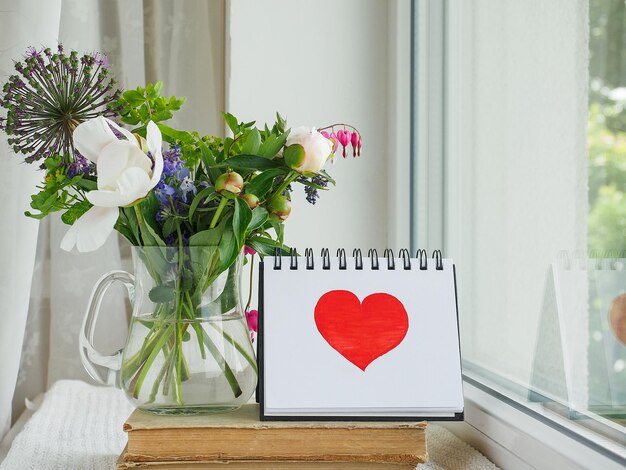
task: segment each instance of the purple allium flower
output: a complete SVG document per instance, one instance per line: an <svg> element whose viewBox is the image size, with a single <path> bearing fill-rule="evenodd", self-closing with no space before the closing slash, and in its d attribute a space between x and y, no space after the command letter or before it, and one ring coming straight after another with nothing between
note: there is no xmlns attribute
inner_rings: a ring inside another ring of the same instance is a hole
<svg viewBox="0 0 626 470"><path fill-rule="evenodd" d="M107 56L106 55L99 52L94 53L95 62L96 64L103 67L108 67L109 65L109 61Z"/></svg>
<svg viewBox="0 0 626 470"><path fill-rule="evenodd" d="M40 51L33 47L28 47L23 61L15 64L16 75L11 76L4 85L1 106L7 110L7 118L0 118L2 128L9 137L8 141L14 151L25 155L25 160L28 164L60 153L70 164L74 157L72 134L74 130L81 122L99 115L112 118L118 111L113 104L119 96L119 91L114 90L115 81L108 78L108 69L100 54L97 60L92 54L88 54L79 59L78 53L73 51L68 55L64 54L62 45L58 45L58 53L53 54L49 47Z"/></svg>
<svg viewBox="0 0 626 470"><path fill-rule="evenodd" d="M31 46L30 45L27 49L26 53L26 57L31 57L35 58L39 56L40 54L40 53L35 47Z"/></svg>

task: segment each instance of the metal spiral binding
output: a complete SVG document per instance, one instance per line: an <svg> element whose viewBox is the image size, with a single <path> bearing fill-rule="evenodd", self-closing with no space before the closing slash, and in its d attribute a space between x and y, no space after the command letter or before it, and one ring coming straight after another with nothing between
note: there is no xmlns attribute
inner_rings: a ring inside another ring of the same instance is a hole
<svg viewBox="0 0 626 470"><path fill-rule="evenodd" d="M314 259L313 250L310 248L306 248L305 250L306 264L306 270L310 270L314 269Z"/></svg>
<svg viewBox="0 0 626 470"><path fill-rule="evenodd" d="M362 270L363 266L362 253L360 249L354 249L353 252L353 256L355 259L355 270Z"/></svg>
<svg viewBox="0 0 626 470"><path fill-rule="evenodd" d="M404 270L411 270L410 254L408 250L406 249L400 249L399 254L403 259Z"/></svg>
<svg viewBox="0 0 626 470"><path fill-rule="evenodd" d="M387 266L388 270L395 270L395 262L393 252L392 250L388 248L384 250L384 252L383 256L387 258Z"/></svg>
<svg viewBox="0 0 626 470"><path fill-rule="evenodd" d="M322 258L323 258L322 263L322 269L326 270L330 270L330 257L328 248L323 248L321 252Z"/></svg>
<svg viewBox="0 0 626 470"><path fill-rule="evenodd" d="M280 250L281 249L277 248L275 249L274 260L274 270L280 270L282 266L282 260Z"/></svg>
<svg viewBox="0 0 626 470"><path fill-rule="evenodd" d="M374 270L378 270L379 268L378 256L377 251L376 249L370 249L368 252L368 256L370 259L371 265L371 269Z"/></svg>
<svg viewBox="0 0 626 470"><path fill-rule="evenodd" d="M346 270L347 268L346 255L344 248L341 248L337 250L337 255L339 262L339 270Z"/></svg>
<svg viewBox="0 0 626 470"><path fill-rule="evenodd" d="M428 270L428 253L423 249L418 249L416 253L416 257L420 270ZM412 270L411 256L410 252L406 249L400 249L397 257L402 258L403 270ZM306 270L311 270L315 269L314 260L314 251L310 248L306 248L304 253ZM377 250L372 248L368 250L368 257L370 258L371 270L380 270L379 259ZM337 250L338 270L347 270L347 259L345 249L341 248ZM392 249L385 249L383 255L387 262L387 270L396 270L394 253ZM443 259L441 250L433 250L432 257L436 270L444 270ZM322 264L322 269L327 270L331 270L331 259L328 247L321 250ZM361 249L354 248L353 253L355 263L354 270L363 270L363 258ZM298 270L298 254L296 248L291 248L289 253L290 259L290 270ZM282 267L282 254L280 249L276 247L274 255L274 269L279 271ZM571 264L571 259L567 256L561 255L561 259L567 263ZM621 267L612 267L612 269L620 269Z"/></svg>
<svg viewBox="0 0 626 470"><path fill-rule="evenodd" d="M298 258L297 251L295 248L291 248L290 253L290 269L293 270L297 270L298 268Z"/></svg>
<svg viewBox="0 0 626 470"><path fill-rule="evenodd" d="M443 270L443 267L442 254L441 250L434 250L432 255L433 259L435 259L436 266L436 270Z"/></svg>
<svg viewBox="0 0 626 470"><path fill-rule="evenodd" d="M428 267L427 254L425 250L423 249L418 249L416 255L417 260L418 258L419 264L419 269L422 270L426 270Z"/></svg>

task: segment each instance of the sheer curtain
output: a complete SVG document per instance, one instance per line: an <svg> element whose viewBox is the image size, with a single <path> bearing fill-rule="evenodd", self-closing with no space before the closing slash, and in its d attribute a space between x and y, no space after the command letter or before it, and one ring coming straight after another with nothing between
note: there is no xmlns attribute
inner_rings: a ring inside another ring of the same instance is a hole
<svg viewBox="0 0 626 470"><path fill-rule="evenodd" d="M55 6L57 29L48 36L32 37L26 29L27 42L2 54L3 76L10 74L10 58L19 56L28 45L55 44L58 39L68 50L101 51L108 55L120 87L127 89L160 79L165 82L164 93L188 97L188 102L173 121L173 125L219 135L223 133L221 113L224 107L224 0L190 0L175 3L171 0L65 0L46 3L46 8ZM3 354L2 359L10 362L14 371L10 386L4 380L0 387L0 406L9 403L13 394L13 419L24 409L24 398L33 398L59 379L70 378L90 380L79 361L77 335L91 289L101 275L113 269L130 269L128 244L115 233L98 252L83 254L60 251L59 243L67 228L57 216L41 221L38 242L36 238L37 226L22 216L26 202L17 210L18 202L7 206L12 210L7 220L15 224L29 225L30 238L20 228L13 240L6 239L0 254L4 267L5 249L19 263L29 266L20 278L11 280L13 287L2 281L0 288L16 292L21 288L21 297L15 299L11 314L0 317L0 336L12 336L12 355ZM95 344L105 353L122 348L125 337L128 311L121 288L106 299L98 328L101 333ZM30 180L21 184L25 199L41 176L29 174ZM0 409L1 437L10 423L10 409ZM24 255L13 253L18 236ZM23 332L26 323L24 339L14 337ZM30 306L26 316L26 308L30 291ZM15 276L15 269L3 269ZM3 325L5 321L12 325L10 330ZM35 247L37 252L32 272ZM15 317L22 318L17 326ZM23 172L31 168L21 166Z"/></svg>
<svg viewBox="0 0 626 470"><path fill-rule="evenodd" d="M3 136L0 146L0 159L2 163L3 182L0 186L0 218L2 222L0 233L0 345L0 422L0 437L6 433L11 423L11 401L19 366L24 329L26 321L38 226L37 222L24 217L23 212L27 209L32 188L41 179L34 167L21 164L19 158L13 155ZM19 56L30 44L53 43L58 35L61 0L51 0L44 3L33 1L16 1L0 0L0 77L4 78L11 74L13 66L12 58Z"/></svg>

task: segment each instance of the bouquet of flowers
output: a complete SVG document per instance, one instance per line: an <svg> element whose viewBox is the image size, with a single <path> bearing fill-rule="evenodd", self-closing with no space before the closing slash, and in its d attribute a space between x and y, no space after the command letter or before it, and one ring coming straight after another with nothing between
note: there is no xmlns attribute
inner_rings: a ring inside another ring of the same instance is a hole
<svg viewBox="0 0 626 470"><path fill-rule="evenodd" d="M323 168L341 146L344 158L350 146L353 157L361 154L362 141L358 130L342 123L319 129L304 127L290 129L278 113L272 126L257 127L254 122L241 122L229 113L223 114L232 137L205 136L193 131L175 129L165 124L186 100L161 95L162 82L123 92L117 89L115 80L110 77L107 58L101 54L65 53L60 44L58 50L29 48L23 61L15 63L17 74L8 78L0 104L8 113L0 122L15 153L24 155L26 162L39 164L45 175L26 215L39 219L59 210L63 221L70 226L61 244L64 250L92 251L102 246L114 228L134 246L154 248L139 253L153 283L148 295L157 308L141 321L148 331L140 349L132 356L125 357L122 378L133 396L138 397L141 385L159 353L163 358L152 392L162 383L178 391L178 402L182 403L181 381L186 380L182 343L193 330L203 351L215 352L198 321L206 316L206 291L222 275L229 271L243 252L264 255L290 252L283 242L285 221L290 215L292 184L304 184L307 201L314 204L320 193L336 183ZM222 302L223 312L237 303L233 300ZM183 319L189 323L173 327L171 321ZM236 378L228 378L232 389L237 394ZM248 311L249 323L254 327L255 319Z"/></svg>

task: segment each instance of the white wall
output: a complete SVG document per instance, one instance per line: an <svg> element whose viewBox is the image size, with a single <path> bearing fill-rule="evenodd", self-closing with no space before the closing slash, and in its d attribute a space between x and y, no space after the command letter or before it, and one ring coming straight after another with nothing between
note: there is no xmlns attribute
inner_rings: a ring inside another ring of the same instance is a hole
<svg viewBox="0 0 626 470"><path fill-rule="evenodd" d="M308 204L301 189L294 194L292 213L286 223L286 242L299 248L312 247L318 252L322 247L337 248L376 248L380 251L387 246L387 169L389 158L387 136L387 50L387 1L373 0L311 0L231 0L227 13L230 43L227 47L227 59L230 63L227 81L227 109L242 120L256 119L260 123L273 121L275 110L287 117L289 126L308 125L320 127L337 122L347 122L358 127L363 136L363 154L359 159L337 157L334 165L327 164L326 170L337 180L337 187L323 194L315 206Z"/></svg>
<svg viewBox="0 0 626 470"><path fill-rule="evenodd" d="M452 174L448 186L448 204L452 209L446 234L449 253L456 258L459 274L463 350L465 357L525 383L530 375L547 268L560 250L580 250L586 247L587 179L586 127L587 105L587 0L524 0L477 0L473 2L454 2L460 10L461 29L453 46L457 62L449 64L453 80L459 91L448 112L459 118L458 140L453 147L460 153L448 156L460 170ZM586 329L584 321L576 326Z"/></svg>

